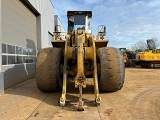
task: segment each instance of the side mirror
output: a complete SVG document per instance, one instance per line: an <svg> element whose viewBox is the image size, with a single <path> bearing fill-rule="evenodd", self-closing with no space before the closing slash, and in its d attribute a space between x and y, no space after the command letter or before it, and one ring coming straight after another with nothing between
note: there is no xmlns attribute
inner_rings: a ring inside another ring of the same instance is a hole
<svg viewBox="0 0 160 120"><path fill-rule="evenodd" d="M106 26L104 25L100 25L98 28L98 32L101 33L106 33Z"/></svg>
<svg viewBox="0 0 160 120"><path fill-rule="evenodd" d="M99 38L103 40L105 35L106 35L106 26L104 25L100 25L98 28L98 34Z"/></svg>

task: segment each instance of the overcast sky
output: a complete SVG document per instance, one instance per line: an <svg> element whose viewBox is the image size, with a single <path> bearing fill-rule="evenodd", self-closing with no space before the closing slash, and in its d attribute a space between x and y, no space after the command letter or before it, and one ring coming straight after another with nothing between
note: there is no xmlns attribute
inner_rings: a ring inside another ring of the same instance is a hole
<svg viewBox="0 0 160 120"><path fill-rule="evenodd" d="M92 16L92 32L96 37L97 33L99 24L100 25L106 25L107 34L105 38L109 39L109 46L120 47L124 47L131 48L137 41L142 40L146 41L146 40L154 37L159 39L160 41L160 0L51 0L53 4L54 8L54 14L59 16L60 19L66 31L67 31L67 19L66 14L68 10L91 10L93 15Z"/></svg>

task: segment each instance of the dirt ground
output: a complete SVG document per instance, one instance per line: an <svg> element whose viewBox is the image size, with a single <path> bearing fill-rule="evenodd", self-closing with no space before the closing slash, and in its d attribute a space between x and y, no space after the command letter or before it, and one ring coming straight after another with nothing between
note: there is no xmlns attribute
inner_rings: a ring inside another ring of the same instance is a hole
<svg viewBox="0 0 160 120"><path fill-rule="evenodd" d="M126 68L126 74L124 86L121 90L116 92L110 93L100 93L101 99L102 97L101 105L97 107L92 100L94 100L93 87L92 85L87 86L87 87L83 92L83 97L85 101L85 111L82 112L76 111L76 102L78 99L78 90L74 90L74 84L69 84L67 90L67 100L73 100L67 102L65 107L59 107L59 99L61 95L61 92L53 93L44 93L39 91L36 86L35 78L16 85L10 88L5 90L5 94L0 96L0 120L27 120L25 119L32 120L159 120L160 118L160 69L153 69L131 68Z"/></svg>

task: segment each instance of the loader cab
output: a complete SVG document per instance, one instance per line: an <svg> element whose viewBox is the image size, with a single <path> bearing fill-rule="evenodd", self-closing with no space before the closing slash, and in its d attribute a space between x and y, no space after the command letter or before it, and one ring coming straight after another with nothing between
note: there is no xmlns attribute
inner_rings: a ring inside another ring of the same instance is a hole
<svg viewBox="0 0 160 120"><path fill-rule="evenodd" d="M124 53L128 50L125 48L120 48L118 49L122 52L120 53Z"/></svg>
<svg viewBox="0 0 160 120"><path fill-rule="evenodd" d="M68 33L70 33L75 30L80 30L80 29L85 31L85 33L92 33L91 28L92 26L91 25L92 11L69 11L67 12L68 22Z"/></svg>

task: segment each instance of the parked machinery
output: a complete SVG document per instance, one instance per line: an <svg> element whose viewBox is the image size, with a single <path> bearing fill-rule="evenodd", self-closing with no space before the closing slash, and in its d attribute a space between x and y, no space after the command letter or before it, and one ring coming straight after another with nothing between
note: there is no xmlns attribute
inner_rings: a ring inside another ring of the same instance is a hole
<svg viewBox="0 0 160 120"><path fill-rule="evenodd" d="M156 49L156 48L155 44L153 40L149 39L148 41L147 39L148 50L146 50L143 52L138 52L136 56L136 63L140 64L142 66L140 67L151 68L160 67L160 49Z"/></svg>
<svg viewBox="0 0 160 120"><path fill-rule="evenodd" d="M134 66L135 68L136 63L135 65L135 61L136 53L135 52L125 48L119 48L123 56L124 62L126 67L129 67Z"/></svg>
<svg viewBox="0 0 160 120"><path fill-rule="evenodd" d="M45 48L40 51L37 58L36 70L36 80L38 88L42 91L53 91L62 90L62 94L60 100L60 105L64 107L66 100L66 96L67 92L66 90L67 86L66 86L69 78L73 80L75 85L75 88L79 88L79 98L77 110L84 110L83 104L84 102L82 98L82 88L86 88L87 84L88 77L92 77L94 85L95 102L98 106L101 102L101 98L99 94L99 90L106 92L113 92L119 90L123 87L125 72L124 64L123 59L121 53L118 49L111 47L106 47L109 40L103 40L106 32L106 28L103 24L99 30L100 40L94 40L94 37L91 31L91 23L92 11L67 11L68 23L68 33L66 36L66 40L60 40L58 36L56 39L52 41L53 48ZM57 36L61 34L57 30Z"/></svg>

